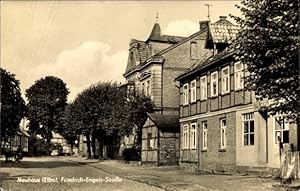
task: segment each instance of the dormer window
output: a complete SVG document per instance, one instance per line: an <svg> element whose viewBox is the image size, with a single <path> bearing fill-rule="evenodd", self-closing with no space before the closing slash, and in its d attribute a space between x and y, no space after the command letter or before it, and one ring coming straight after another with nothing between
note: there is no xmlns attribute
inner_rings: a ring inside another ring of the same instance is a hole
<svg viewBox="0 0 300 191"><path fill-rule="evenodd" d="M190 45L190 58L193 59L197 59L198 58L197 51L197 43L195 42L191 42Z"/></svg>

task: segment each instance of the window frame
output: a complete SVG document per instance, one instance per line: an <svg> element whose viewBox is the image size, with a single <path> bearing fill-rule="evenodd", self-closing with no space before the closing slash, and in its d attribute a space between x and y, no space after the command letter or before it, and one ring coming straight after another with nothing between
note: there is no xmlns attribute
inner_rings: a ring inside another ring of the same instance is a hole
<svg viewBox="0 0 300 191"><path fill-rule="evenodd" d="M206 75L201 77L200 78L200 100L207 100L207 77ZM203 81L204 78L204 83Z"/></svg>
<svg viewBox="0 0 300 191"><path fill-rule="evenodd" d="M254 112L250 112L252 113L246 113L242 114L242 135L243 133L242 139L243 137L242 145L245 146L254 146L255 144L255 127ZM248 132L245 132L245 122L248 122ZM251 132L251 121L253 121L253 132ZM245 143L245 138L246 134L248 141L246 145ZM251 135L253 135L253 144L251 144ZM246 116L251 116L251 119L250 117L246 118L248 117Z"/></svg>
<svg viewBox="0 0 300 191"><path fill-rule="evenodd" d="M222 149L226 149L227 145L227 136L226 138L227 131L226 133L227 127L227 122L226 118L222 118L221 120L220 118L220 140L221 140L220 144L221 142L220 147ZM225 125L223 125L223 121L225 121ZM223 139L224 137L224 140ZM224 145L223 143L224 142Z"/></svg>
<svg viewBox="0 0 300 191"><path fill-rule="evenodd" d="M148 131L147 136L147 150L153 150L152 146L151 148L152 133L149 133ZM149 137L149 135L150 135L150 136Z"/></svg>
<svg viewBox="0 0 300 191"><path fill-rule="evenodd" d="M225 66L227 67L222 68L221 73L221 93L222 95L226 94L230 92L230 70L229 66ZM225 75L224 76L224 71L226 70L229 72ZM228 89L225 89L226 85Z"/></svg>
<svg viewBox="0 0 300 191"><path fill-rule="evenodd" d="M182 139L182 149L188 149L189 145L189 126L188 124L184 124L182 127L182 133L183 131L182 136L183 134Z"/></svg>
<svg viewBox="0 0 300 191"><path fill-rule="evenodd" d="M193 123L191 123L190 128L190 149L197 149L197 123L195 122Z"/></svg>
<svg viewBox="0 0 300 191"><path fill-rule="evenodd" d="M207 150L208 148L208 125L207 121L202 121L202 150Z"/></svg>
<svg viewBox="0 0 300 191"><path fill-rule="evenodd" d="M190 91L191 89L190 93L191 99L191 103L196 102L197 98L197 90L196 92L197 88L197 80L196 79L190 82ZM193 86L194 83L194 88Z"/></svg>
<svg viewBox="0 0 300 191"><path fill-rule="evenodd" d="M188 105L189 103L189 84L187 83L186 82L183 86L183 105Z"/></svg>
<svg viewBox="0 0 300 191"><path fill-rule="evenodd" d="M280 133L281 141L283 144L287 144L290 143L290 124L288 120L285 116L286 115L276 115L275 117L274 115L273 122L274 136L275 140L274 138L274 144L278 145L279 144L277 136L278 131ZM276 118L282 118L283 122L282 124L280 124L280 129L276 129ZM284 142L283 134L284 132L288 132L288 142ZM282 127L282 125L283 123L284 127ZM286 127L288 128L285 128Z"/></svg>
<svg viewBox="0 0 300 191"><path fill-rule="evenodd" d="M211 73L211 79L210 83L211 89L211 97L217 97L218 95L218 71L214 71L216 72ZM214 95L214 90L213 85L215 81L216 85L216 92ZM213 80L213 76L216 76L215 80L214 78Z"/></svg>
<svg viewBox="0 0 300 191"><path fill-rule="evenodd" d="M235 62L237 63L234 63L234 90L240 90L244 88L244 67L243 63L239 62ZM237 69L237 65L241 65L240 69Z"/></svg>

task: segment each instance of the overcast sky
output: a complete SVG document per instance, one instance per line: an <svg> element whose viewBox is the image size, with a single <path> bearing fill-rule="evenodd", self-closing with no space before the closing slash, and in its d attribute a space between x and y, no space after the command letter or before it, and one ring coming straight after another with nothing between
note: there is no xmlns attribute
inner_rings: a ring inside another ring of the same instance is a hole
<svg viewBox="0 0 300 191"><path fill-rule="evenodd" d="M99 81L116 81L125 82L122 76L126 67L130 39L146 40L147 39L156 20L156 13L158 12L158 22L161 27L163 34L187 36L198 31L200 20L207 20L207 10L206 3L210 4L210 15L213 22L217 20L219 16L240 15L239 11L234 5L240 1L115 1L50 1L1 1L1 67L15 74L17 79L20 80L21 89L23 93L37 80L47 75L53 75L63 79L70 91L69 100L73 99L82 90L90 85ZM227 20L234 21L229 17Z"/></svg>

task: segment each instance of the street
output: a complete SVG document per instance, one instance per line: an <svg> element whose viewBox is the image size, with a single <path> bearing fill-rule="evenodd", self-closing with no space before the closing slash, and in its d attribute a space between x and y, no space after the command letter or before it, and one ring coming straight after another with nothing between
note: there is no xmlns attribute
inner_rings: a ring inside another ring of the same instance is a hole
<svg viewBox="0 0 300 191"><path fill-rule="evenodd" d="M96 160L87 160L81 157L25 157L21 163L9 162L11 163L5 163L2 158L0 163L1 167L0 175L1 179L0 185L1 191L15 191L20 190L24 191L41 190L65 190L69 191L86 190L131 190L129 191L138 190L148 191L165 190L180 190L219 191L224 190L229 191L234 190L245 191L260 190L275 191L288 190L279 186L279 181L271 178L262 178L246 175L228 175L206 174L198 174L194 172L184 171L175 166L169 166L160 167L140 165L136 163L125 164L123 161L111 160L100 161Z"/></svg>
<svg viewBox="0 0 300 191"><path fill-rule="evenodd" d="M33 190L46 191L52 190L59 191L61 190L74 191L105 190L142 190L157 191L162 189L145 184L117 177L89 166L81 165L77 163L64 160L63 158L53 157L43 157L41 158L26 158L20 163L5 163L1 160L1 179L0 188L11 191L35 191Z"/></svg>

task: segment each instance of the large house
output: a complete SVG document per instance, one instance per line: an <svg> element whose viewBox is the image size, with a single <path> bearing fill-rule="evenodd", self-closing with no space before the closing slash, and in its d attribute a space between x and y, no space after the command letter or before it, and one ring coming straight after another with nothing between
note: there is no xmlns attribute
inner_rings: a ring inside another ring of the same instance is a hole
<svg viewBox="0 0 300 191"><path fill-rule="evenodd" d="M175 141L179 139L179 127L178 123L179 113L179 99L178 84L175 83L174 79L196 63L200 58L204 58L211 55L211 50L205 48L208 22L204 21L200 23L200 30L188 37L183 37L164 35L161 34L160 24L155 23L150 35L146 41L132 39L130 43L128 61L126 70L124 76L130 88L141 92L150 97L154 103L154 113L150 114L142 133L142 162L151 162L159 165L169 163L174 163L179 156L179 141ZM171 141L166 144L159 144L154 138L158 140L165 135L171 136ZM162 119L171 124L161 123Z"/></svg>
<svg viewBox="0 0 300 191"><path fill-rule="evenodd" d="M234 56L235 52L229 47L238 31L238 27L229 22L225 17L220 17L220 20L215 23L210 23L208 30L209 32L206 41L206 48L213 50L214 54L209 58L205 60L201 60L191 69L177 77L176 80L180 82L180 130L181 134L180 157L180 166L183 167L207 171L213 171L228 172L246 170L250 167L263 167L278 168L280 164L279 151L279 143L288 144L294 148L299 150L299 140L297 140L297 133L296 124L288 121L283 115L273 116L269 116L261 110L262 104L256 97L254 92L244 90L244 77L248 75L247 66L242 63L235 61Z"/></svg>

